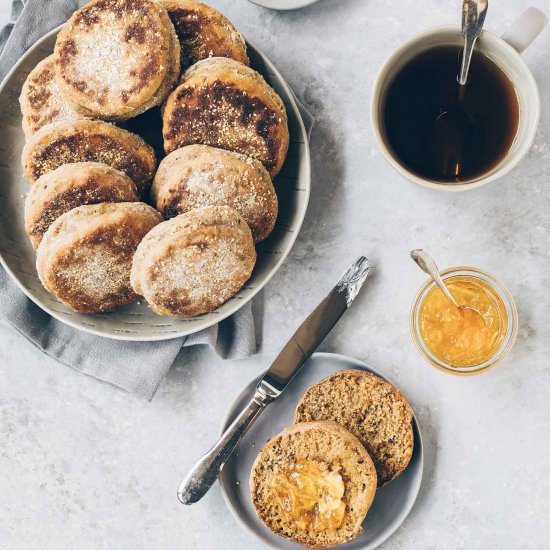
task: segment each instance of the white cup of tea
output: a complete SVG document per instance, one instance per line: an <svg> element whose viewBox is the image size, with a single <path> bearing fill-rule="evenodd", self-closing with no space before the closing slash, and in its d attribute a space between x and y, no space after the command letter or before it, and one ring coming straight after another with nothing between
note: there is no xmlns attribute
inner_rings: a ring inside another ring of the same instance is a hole
<svg viewBox="0 0 550 550"><path fill-rule="evenodd" d="M428 50L442 46L462 46L463 38L460 27L455 26L441 26L422 32L406 42L393 52L380 69L374 83L371 105L371 120L376 140L383 155L393 168L406 178L415 183L430 188L454 192L474 189L502 177L510 172L522 159L531 147L535 137L540 115L540 99L537 84L531 72L520 54L525 50L544 28L548 21L545 15L536 8L530 8L521 15L507 32L500 37L488 31L484 30L476 43L476 50L491 60L508 78L515 90L519 111L515 136L509 148L498 162L488 170L471 178L453 182L434 179L410 168L398 155L389 141L385 126L385 109L388 90L396 76L413 60Z"/></svg>

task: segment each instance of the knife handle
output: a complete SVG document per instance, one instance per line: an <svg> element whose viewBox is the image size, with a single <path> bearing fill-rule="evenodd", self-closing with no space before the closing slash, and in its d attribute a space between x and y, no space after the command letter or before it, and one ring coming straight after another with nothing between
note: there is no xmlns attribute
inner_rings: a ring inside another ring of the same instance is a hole
<svg viewBox="0 0 550 550"><path fill-rule="evenodd" d="M182 482L178 491L178 499L184 504L192 504L197 502L207 493L218 477L220 470L242 438L268 404L273 400L274 396L267 393L261 382L253 397L240 414L225 431L217 442L195 465Z"/></svg>

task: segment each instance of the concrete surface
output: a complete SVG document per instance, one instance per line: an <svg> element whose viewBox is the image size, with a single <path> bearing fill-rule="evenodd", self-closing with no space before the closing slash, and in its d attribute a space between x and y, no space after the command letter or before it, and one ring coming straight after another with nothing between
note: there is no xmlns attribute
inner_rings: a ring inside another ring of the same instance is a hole
<svg viewBox="0 0 550 550"><path fill-rule="evenodd" d="M237 392L251 377L263 370L305 316L346 267L361 252L377 264L377 273L355 305L320 348L361 358L396 381L409 398L422 424L428 458L421 494L409 518L382 549L485 549L548 548L550 544L550 491L548 419L550 415L550 259L550 56L550 30L546 30L524 55L539 84L542 101L542 119L536 143L523 163L502 181L469 193L450 195L413 186L392 171L375 146L368 113L371 84L382 61L400 43L423 28L460 21L460 2L397 0L323 0L301 11L281 13L265 10L246 1L212 0L243 32L270 56L318 121L312 136L313 194L303 230L291 254L256 305L263 311L263 339L260 353L245 361L223 363L206 350L185 351L150 404L75 372L46 357L8 326L0 326L0 547L6 549L48 548L97 549L257 549L259 544L234 522L216 486L202 502L186 509L176 501L176 488L187 470L216 437L224 411ZM407 256L410 248L429 248L443 266L466 264L486 269L505 281L516 299L520 317L519 338L507 361L489 373L474 378L453 378L426 365L409 337L408 315L411 302L424 277ZM485 26L501 34L530 1L503 0L491 4ZM9 0L0 0L1 19L7 15ZM537 0L538 6L550 13L550 1Z"/></svg>

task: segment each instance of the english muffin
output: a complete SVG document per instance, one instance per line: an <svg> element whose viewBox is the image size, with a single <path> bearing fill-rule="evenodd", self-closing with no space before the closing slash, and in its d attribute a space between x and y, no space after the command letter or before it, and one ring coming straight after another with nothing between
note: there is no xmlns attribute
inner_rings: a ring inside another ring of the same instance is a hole
<svg viewBox="0 0 550 550"><path fill-rule="evenodd" d="M109 123L96 120L82 118L77 120L63 121L47 125L33 135L24 148L22 158L24 174L32 184L42 175L55 169L64 164L89 161L104 163L125 173L136 185L141 195L147 192L156 167L156 161L153 149L140 137Z"/></svg>
<svg viewBox="0 0 550 550"><path fill-rule="evenodd" d="M182 71L200 60L210 57L227 57L248 65L249 63L244 39L229 20L215 9L201 2L194 0L159 0L167 11L173 24L181 46L180 58Z"/></svg>
<svg viewBox="0 0 550 550"><path fill-rule="evenodd" d="M163 113L163 134L165 151L168 153L180 147L194 143L204 144L238 152L261 161L272 177L279 173L287 153L289 142L289 134L286 110L281 99L260 74L243 64L231 59L215 57L199 61L185 72L179 86L168 96Z"/></svg>
<svg viewBox="0 0 550 550"><path fill-rule="evenodd" d="M93 0L75 12L59 33L54 51L59 86L64 96L78 107L84 115L113 120L121 120L133 117L162 102L178 79L180 65L180 53L179 44L174 28L166 11L159 3L147 0Z"/></svg>
<svg viewBox="0 0 550 550"><path fill-rule="evenodd" d="M26 140L42 127L55 121L78 118L78 113L74 106L63 97L58 88L56 77L54 56L50 55L41 61L31 72L23 85L19 99L22 115L22 125Z"/></svg>
<svg viewBox="0 0 550 550"><path fill-rule="evenodd" d="M131 302L137 298L130 284L130 272L133 255L140 241L163 218L151 207L142 203L104 203L77 207L64 214L52 223L44 235L37 252L37 270L44 287L62 302L75 311L85 313L106 312Z"/></svg>
<svg viewBox="0 0 550 550"><path fill-rule="evenodd" d="M263 241L271 233L276 220L278 209L277 197L270 177L261 162L240 154L204 145L190 145L174 151L164 158L160 164L151 189L151 199L166 220L197 207L216 205L227 205L237 211L250 226L255 242Z"/></svg>
<svg viewBox="0 0 550 550"><path fill-rule="evenodd" d="M165 315L193 316L210 311L218 307L237 292L250 277L256 260L256 254L250 229L244 220L236 211L224 206L211 206L192 210L160 224L149 233L139 245L133 261L130 283L136 292L144 297L155 312Z"/></svg>
<svg viewBox="0 0 550 550"><path fill-rule="evenodd" d="M87 204L95 204L105 202L135 202L139 201L136 187L130 178L121 172L107 165L94 162L79 162L60 166L56 169L41 176L31 188L25 203L25 227L34 248L38 247L43 235L54 221L63 214L74 208Z"/></svg>
<svg viewBox="0 0 550 550"><path fill-rule="evenodd" d="M252 468L250 483L252 501L259 518L276 534L307 547L323 548L344 543L354 539L362 530L361 526L374 498L377 484L376 472L371 458L361 443L350 433L333 422L309 422L287 428L268 442L258 456Z"/></svg>
<svg viewBox="0 0 550 550"><path fill-rule="evenodd" d="M366 371L351 369L337 372L309 388L300 399L296 408L295 423L326 420L333 420L351 432L364 445L375 464L380 486L394 479L407 467L414 449L414 439L412 423L413 417L412 409L406 400L394 386L380 378Z"/></svg>

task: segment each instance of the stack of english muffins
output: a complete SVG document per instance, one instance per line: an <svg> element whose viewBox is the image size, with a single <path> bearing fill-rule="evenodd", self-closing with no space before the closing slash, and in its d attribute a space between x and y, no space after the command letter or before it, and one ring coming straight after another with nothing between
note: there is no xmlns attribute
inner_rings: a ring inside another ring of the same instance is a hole
<svg viewBox="0 0 550 550"><path fill-rule="evenodd" d="M275 533L307 547L324 548L347 542L355 538L362 530L361 525L375 497L376 489L396 478L406 469L413 454L414 444L412 409L406 400L394 386L377 376L365 371L351 369L337 372L307 389L297 404L293 426L287 428L268 442L258 456L252 468L250 483L252 501L259 518Z"/></svg>
<svg viewBox="0 0 550 550"><path fill-rule="evenodd" d="M215 9L194 0L94 0L76 11L59 33L53 54L38 64L25 81L20 98L26 144L22 156L23 171L31 186L25 205L25 227L37 255L37 271L46 290L75 311L89 313L111 311L143 296L155 312L164 315L192 316L211 311L233 296L251 276L256 260L255 244L267 238L274 228L278 212L278 199L272 180L284 164L289 142L287 115L282 100L257 72L250 68L244 40L231 23ZM142 136L129 131L145 112L162 123L163 157L157 165L157 154Z"/></svg>

